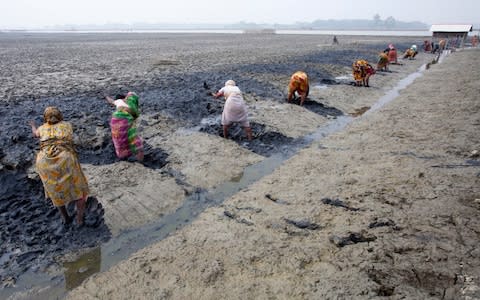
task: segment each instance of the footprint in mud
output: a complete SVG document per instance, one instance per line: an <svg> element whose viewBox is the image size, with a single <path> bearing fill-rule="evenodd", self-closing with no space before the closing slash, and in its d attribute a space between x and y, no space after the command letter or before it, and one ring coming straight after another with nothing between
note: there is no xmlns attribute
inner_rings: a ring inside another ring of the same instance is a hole
<svg viewBox="0 0 480 300"><path fill-rule="evenodd" d="M267 130L265 125L253 122L251 122L250 125L252 130L253 140L249 141L248 140L243 129L237 124L232 125L229 129L228 138L236 142L243 147L253 152L267 157L275 153L288 151L289 145L297 144L295 139L286 136L280 133ZM199 132L204 132L218 136L223 136L223 132L222 125L218 123L213 124L204 124L200 125Z"/></svg>
<svg viewBox="0 0 480 300"><path fill-rule="evenodd" d="M143 165L150 168L155 169L159 169L166 165L168 161L167 162L168 155L166 152L161 149L157 148L153 148L150 144L146 143L144 143L144 158Z"/></svg>
<svg viewBox="0 0 480 300"><path fill-rule="evenodd" d="M44 199L43 194L38 192L33 196L21 190L32 186L41 186L40 180L34 184L25 180L11 189L18 189L18 195L0 199L0 238L1 242L0 247L0 281L3 285L4 279L15 278L30 270L34 271L41 270L54 263L57 257L72 251L96 246L108 240L111 234L104 222L104 211L102 205L93 197L88 198L86 206L84 226L80 227L75 224L64 225L58 211L49 201ZM75 216L75 204L71 203L67 206L70 216Z"/></svg>

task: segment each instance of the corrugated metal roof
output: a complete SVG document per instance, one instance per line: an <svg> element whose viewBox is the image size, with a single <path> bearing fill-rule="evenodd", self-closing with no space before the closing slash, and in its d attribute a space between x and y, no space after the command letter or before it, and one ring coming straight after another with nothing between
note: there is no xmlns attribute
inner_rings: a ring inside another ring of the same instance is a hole
<svg viewBox="0 0 480 300"><path fill-rule="evenodd" d="M433 32L468 32L472 31L473 27L473 25L464 25L454 24L450 25L446 24L447 25L431 25L431 27L430 31Z"/></svg>

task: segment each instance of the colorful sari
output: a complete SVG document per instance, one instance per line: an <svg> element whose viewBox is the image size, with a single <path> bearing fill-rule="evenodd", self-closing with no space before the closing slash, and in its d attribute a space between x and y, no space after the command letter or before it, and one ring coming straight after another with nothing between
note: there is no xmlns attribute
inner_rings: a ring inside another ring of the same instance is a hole
<svg viewBox="0 0 480 300"><path fill-rule="evenodd" d="M397 53L396 49L393 48L388 51L388 62L391 63L395 63L396 65L397 61Z"/></svg>
<svg viewBox="0 0 480 300"><path fill-rule="evenodd" d="M308 77L306 73L301 71L296 71L291 77L288 88L289 92L293 94L296 90L299 94L306 93L306 96L308 96L309 90L309 82Z"/></svg>
<svg viewBox="0 0 480 300"><path fill-rule="evenodd" d="M352 73L353 77L356 82L361 82L364 76L363 77L362 72L363 74L361 66L356 62L352 64Z"/></svg>
<svg viewBox="0 0 480 300"><path fill-rule="evenodd" d="M379 53L379 59L377 65L377 69L380 70L384 69L386 70L388 65L389 59L387 54L383 52Z"/></svg>
<svg viewBox="0 0 480 300"><path fill-rule="evenodd" d="M50 124L46 123L38 128L38 133L40 137L40 150L37 155L36 160L36 169L42 181L46 198L50 198L55 206L63 206L72 201L78 200L87 196L89 191L87 181L79 163L76 152L73 146L73 131L70 123L62 121L55 124Z"/></svg>
<svg viewBox="0 0 480 300"><path fill-rule="evenodd" d="M356 60L352 65L352 71L354 79L357 83L361 83L364 78L366 78L367 73L366 72L366 67L369 65L367 61L365 60Z"/></svg>
<svg viewBox="0 0 480 300"><path fill-rule="evenodd" d="M128 111L120 109L117 109L113 114L110 122L112 139L117 157L121 159L129 157L143 151L143 143L141 139L137 134L137 130L135 126L135 121L139 115L139 111L138 96L131 92L126 95L125 101L128 106Z"/></svg>
<svg viewBox="0 0 480 300"><path fill-rule="evenodd" d="M415 57L416 53L415 51L411 49L407 49L404 54L403 58L406 59L406 58L413 59Z"/></svg>

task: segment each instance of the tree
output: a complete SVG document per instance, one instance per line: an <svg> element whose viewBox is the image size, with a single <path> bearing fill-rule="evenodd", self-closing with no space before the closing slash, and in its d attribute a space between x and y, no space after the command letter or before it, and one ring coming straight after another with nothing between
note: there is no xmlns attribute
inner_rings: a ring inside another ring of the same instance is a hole
<svg viewBox="0 0 480 300"><path fill-rule="evenodd" d="M380 26L381 22L381 18L379 14L378 13L374 15L373 18L374 26L376 27Z"/></svg>
<svg viewBox="0 0 480 300"><path fill-rule="evenodd" d="M396 20L391 16L389 16L385 21L385 26L389 29L391 29L395 27L396 25Z"/></svg>

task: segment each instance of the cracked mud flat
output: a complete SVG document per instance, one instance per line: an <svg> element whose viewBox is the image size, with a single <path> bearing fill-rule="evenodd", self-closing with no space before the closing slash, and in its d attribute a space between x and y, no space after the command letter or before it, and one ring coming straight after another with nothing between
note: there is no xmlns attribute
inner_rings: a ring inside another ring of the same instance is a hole
<svg viewBox="0 0 480 300"><path fill-rule="evenodd" d="M81 162L93 192L92 199L98 200L98 226L106 228L105 233L93 241L98 243L131 228L136 228L173 212L195 191L211 188L242 175L244 168L288 147L337 116L360 114L400 80L434 58L422 52L415 61L405 61L403 66L391 66L391 73L378 73L371 80L372 88L356 88L334 77L349 75L351 62L360 56L374 61L377 53L386 46L385 37L363 42L357 37L347 38L343 47L332 47L328 37L290 36L129 34L88 35L2 35L2 69L10 71L1 77L4 107L0 108L3 118L1 168L3 194L15 195L1 198L1 203L28 201L44 208L46 217L28 213L30 220L46 222L46 227L57 228L58 217L41 197L41 184L31 169L37 143L31 139L26 121L33 118L39 123L44 107L55 104L63 110L66 120L73 122ZM355 295L430 295L434 298L443 290L447 296L457 290L450 289L451 278L459 285L479 275L452 268L435 274L430 264L420 271L402 267L396 276L382 276L392 273L380 254L389 253L399 235L408 242L416 236L405 230L421 231L405 219L392 217L395 211L403 217L406 204L396 198L380 200L371 195L387 195L405 192L397 186L411 184L406 179L410 165L396 169L408 171L395 180L385 181L386 189L375 193L375 173L370 165L357 166L352 179L344 178L349 165L373 156L378 166L390 167L390 157L418 159L412 155L373 153L385 148L377 136L368 131L381 128L385 119L343 138L364 147L313 145L300 153L274 173L228 200L222 206L209 209L190 225L161 242L139 252L107 273L119 278L118 282L105 282L101 274L88 281L72 293L72 297L124 298L157 295L176 298L200 295L204 298L236 298L229 291L236 295L303 297ZM115 160L107 122L112 111L101 98L104 93L113 94L134 89L141 97L142 116L137 125L148 147L145 165ZM256 139L247 143L241 130L232 127L230 140L221 139L219 121L223 103L208 96L232 77L245 93ZM297 69L307 70L315 87L327 84L327 88L313 88L305 107L287 104L283 101L289 76ZM26 242L15 240L7 232L1 238L8 241L9 262L21 262L24 257L35 257L23 264L26 269L43 269L31 261L46 262ZM323 198L339 199L347 206L362 210L352 211L319 202ZM59 255L93 245L71 242L71 247L55 253ZM394 41L399 49L405 48L415 41L397 36ZM472 137L463 150L465 154L479 142ZM391 147L410 137L401 131ZM354 272L344 273L348 268L348 254L358 259L351 262ZM5 208L13 221L24 222L12 210ZM25 269L8 269L12 277L20 276ZM305 165L291 166L296 159L309 161ZM438 275L442 280L425 280L430 273ZM370 141L379 145L372 145L371 153L363 154ZM36 288L16 295L31 297ZM461 172L474 172L477 167L464 167ZM130 284L135 279L129 292L119 288ZM417 252L424 253L429 246L422 245ZM13 252L14 247L21 248L23 255ZM397 122L413 116L398 116ZM364 265L375 265L373 269L364 269ZM264 197L269 193L277 202ZM328 273L339 281L328 280ZM372 258L375 253L380 255L377 261ZM85 234L74 234L81 240ZM428 72L436 72L434 64ZM412 100L422 97L414 93ZM408 150L418 156L427 155Z"/></svg>

